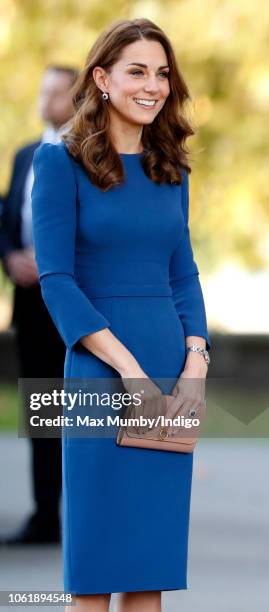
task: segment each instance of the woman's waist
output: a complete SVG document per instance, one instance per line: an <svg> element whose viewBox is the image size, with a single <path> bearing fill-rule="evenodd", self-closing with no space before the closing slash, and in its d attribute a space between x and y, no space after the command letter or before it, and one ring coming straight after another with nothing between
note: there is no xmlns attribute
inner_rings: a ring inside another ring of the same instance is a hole
<svg viewBox="0 0 269 612"><path fill-rule="evenodd" d="M108 284L104 283L94 284L83 284L79 281L76 282L81 289L89 298L108 297L117 297L146 296L163 296L172 297L172 290L170 285L166 283L158 283L154 284L148 283L114 283Z"/></svg>
<svg viewBox="0 0 269 612"><path fill-rule="evenodd" d="M76 281L79 287L90 297L139 296L172 296L172 290L169 281L168 265L163 262L149 261L128 261L123 259L120 261L94 261L87 265L77 264L75 272Z"/></svg>

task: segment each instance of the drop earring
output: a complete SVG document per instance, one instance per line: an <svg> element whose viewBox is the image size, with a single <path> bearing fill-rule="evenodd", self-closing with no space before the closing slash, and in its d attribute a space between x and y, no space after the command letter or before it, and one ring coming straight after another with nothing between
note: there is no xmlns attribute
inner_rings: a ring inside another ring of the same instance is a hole
<svg viewBox="0 0 269 612"><path fill-rule="evenodd" d="M102 93L102 97L104 100L108 100L109 96L108 93L104 92Z"/></svg>

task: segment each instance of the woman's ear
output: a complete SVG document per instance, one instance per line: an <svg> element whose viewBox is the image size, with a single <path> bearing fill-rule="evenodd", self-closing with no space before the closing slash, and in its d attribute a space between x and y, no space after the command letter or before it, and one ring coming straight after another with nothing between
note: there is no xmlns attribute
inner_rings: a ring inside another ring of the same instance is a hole
<svg viewBox="0 0 269 612"><path fill-rule="evenodd" d="M108 77L106 71L101 67L97 66L93 68L92 74L93 78L98 88L103 92L107 92L108 84Z"/></svg>

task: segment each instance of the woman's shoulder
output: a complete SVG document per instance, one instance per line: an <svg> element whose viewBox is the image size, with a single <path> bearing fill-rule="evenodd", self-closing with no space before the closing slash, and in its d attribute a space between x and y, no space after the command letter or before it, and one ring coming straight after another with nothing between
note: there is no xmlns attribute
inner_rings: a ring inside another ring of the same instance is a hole
<svg viewBox="0 0 269 612"><path fill-rule="evenodd" d="M65 143L62 141L58 143L49 143L45 142L40 144L35 151L33 159L33 164L34 172L37 173L40 171L44 172L48 172L55 177L55 179L62 177L62 175L70 175L74 178L74 170L70 154Z"/></svg>
<svg viewBox="0 0 269 612"><path fill-rule="evenodd" d="M60 141L59 143L54 143L42 142L37 148L34 153L34 161L39 160L45 159L50 160L53 162L57 161L66 160L68 161L69 153L67 148L64 142Z"/></svg>
<svg viewBox="0 0 269 612"><path fill-rule="evenodd" d="M39 187L43 185L47 182L55 189L61 192L66 190L75 191L76 189L76 178L74 168L66 146L62 141L55 144L42 142L35 151L33 159L33 165L34 177Z"/></svg>

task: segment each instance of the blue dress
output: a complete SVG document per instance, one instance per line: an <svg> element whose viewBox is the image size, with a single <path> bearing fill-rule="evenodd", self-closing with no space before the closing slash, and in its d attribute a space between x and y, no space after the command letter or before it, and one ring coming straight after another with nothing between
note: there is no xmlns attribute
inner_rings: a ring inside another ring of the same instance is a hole
<svg viewBox="0 0 269 612"><path fill-rule="evenodd" d="M33 232L36 257L43 299L58 330L66 345L64 378L119 377L118 372L85 348L78 340L82 337L107 327L128 348L150 379L166 378L176 380L183 369L186 356L185 337L191 334L205 338L208 350L211 345L198 269L193 257L188 224L189 189L187 172L183 170L183 185L156 184L147 177L141 165L142 154L120 154L125 172L125 183L104 192L93 185L83 167L71 157L65 143L39 145L34 157L34 183L32 193ZM193 453L179 453L117 446L114 438L66 438L62 436L63 480L62 505L64 590L76 594L85 594L187 589L188 534L192 476Z"/></svg>

